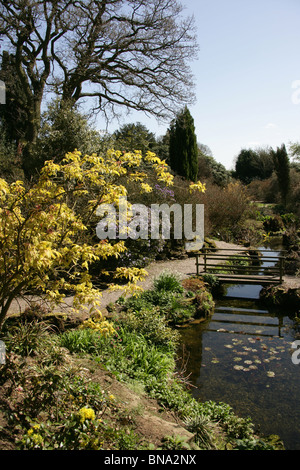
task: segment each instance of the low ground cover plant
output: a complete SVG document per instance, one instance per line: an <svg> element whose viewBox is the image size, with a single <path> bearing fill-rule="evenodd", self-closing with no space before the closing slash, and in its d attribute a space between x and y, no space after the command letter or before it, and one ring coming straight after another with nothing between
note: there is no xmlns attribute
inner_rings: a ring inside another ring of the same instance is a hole
<svg viewBox="0 0 300 470"><path fill-rule="evenodd" d="M176 325L181 324L196 317L206 317L212 311L214 304L212 296L210 292L202 281L196 281L197 289L194 285L191 289L186 280L181 281L176 273L172 273L165 271L158 276L154 281L152 289L143 292L124 301L122 299L120 302L124 310L128 312L134 312L135 315L143 310L150 311L154 308L163 316L169 325Z"/></svg>
<svg viewBox="0 0 300 470"><path fill-rule="evenodd" d="M0 399L8 421L7 428L0 429L0 439L8 435L15 448L29 450L37 449L90 450L114 449L121 450L149 448L149 442L145 442L137 432L132 419L128 417L116 398L98 382L91 381L86 370L79 365L89 359L95 370L99 367L114 375L118 380L139 387L148 397L153 398L163 407L172 410L187 429L194 434L194 446L200 449L236 449L240 448L275 449L280 446L257 437L250 419L237 417L230 406L223 403L206 402L202 403L193 398L188 389L188 381L178 373L176 362L178 357L179 334L157 307L152 304L152 308L130 309L107 320L102 317L94 317L77 328L61 333L54 333L39 320L29 321L6 334L4 338L7 343L7 362L1 366L0 384L2 389ZM161 448L172 449L189 448L190 444L183 443L179 437L167 436ZM179 285L174 283L171 291L175 295ZM195 287L198 283L193 280L189 285ZM166 292L159 281L160 290ZM23 338L21 347L18 341ZM204 282L199 280L198 287Z"/></svg>

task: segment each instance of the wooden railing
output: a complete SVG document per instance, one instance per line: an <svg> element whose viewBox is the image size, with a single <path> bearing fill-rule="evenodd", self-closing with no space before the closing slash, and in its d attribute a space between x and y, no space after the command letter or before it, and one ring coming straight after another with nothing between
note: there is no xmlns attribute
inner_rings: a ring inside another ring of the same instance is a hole
<svg viewBox="0 0 300 470"><path fill-rule="evenodd" d="M201 273L210 273L216 275L220 281L232 283L254 283L258 284L277 283L282 283L284 274L285 258L283 255L277 256L270 254L260 254L257 250L237 249L221 249L217 251L210 251L204 248L201 253L196 254L196 271L198 276Z"/></svg>

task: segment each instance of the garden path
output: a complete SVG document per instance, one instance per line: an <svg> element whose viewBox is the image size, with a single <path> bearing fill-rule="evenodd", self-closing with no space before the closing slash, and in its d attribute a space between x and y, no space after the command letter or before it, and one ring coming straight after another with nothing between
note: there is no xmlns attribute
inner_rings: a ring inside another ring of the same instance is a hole
<svg viewBox="0 0 300 470"><path fill-rule="evenodd" d="M142 288L146 290L151 288L154 280L163 271L168 270L174 273L178 273L182 279L183 279L196 274L195 258L193 257L182 259L176 259L164 261L155 261L145 268L148 273L148 275L145 280L138 283ZM106 289L101 292L101 308L105 309L108 304L116 302L123 293L123 290L112 291L108 289ZM14 314L22 312L29 304L23 299L13 301L9 314ZM300 279L292 276L284 276L284 284L290 288L300 288ZM244 248L238 245L221 241L215 241L217 248L222 249L231 249ZM87 310L85 310L79 314L81 317L86 318L87 314ZM72 301L72 298L66 298L66 305L71 305ZM57 311L62 311L62 309L58 309Z"/></svg>

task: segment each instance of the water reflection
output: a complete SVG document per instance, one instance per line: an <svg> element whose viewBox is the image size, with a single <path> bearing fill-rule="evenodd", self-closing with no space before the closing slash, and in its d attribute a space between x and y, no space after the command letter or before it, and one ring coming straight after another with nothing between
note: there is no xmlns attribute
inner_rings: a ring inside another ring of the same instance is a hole
<svg viewBox="0 0 300 470"><path fill-rule="evenodd" d="M187 373L191 373L190 380L196 387L191 389L191 393L201 401L211 400L229 403L239 416L249 416L263 434L278 434L284 442L286 449L300 449L300 409L299 405L300 387L299 366L293 364L291 358L292 351L291 344L295 339L295 333L293 321L286 312L273 312L263 307L258 299L261 286L228 286L227 295L216 303L215 311L211 319L203 323L190 325L182 330L182 342L185 346L189 357Z"/></svg>

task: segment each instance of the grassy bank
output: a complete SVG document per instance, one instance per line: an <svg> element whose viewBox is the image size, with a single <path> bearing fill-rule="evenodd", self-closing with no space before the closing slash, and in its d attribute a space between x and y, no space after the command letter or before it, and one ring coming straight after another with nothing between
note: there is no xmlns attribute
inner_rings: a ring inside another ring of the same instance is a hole
<svg viewBox="0 0 300 470"><path fill-rule="evenodd" d="M89 449L99 450L104 449L121 450L140 449L274 449L276 440L264 439L256 435L250 419L236 416L230 406L224 403L207 402L201 403L193 398L188 389L188 381L180 369L178 353L179 334L175 326L196 317L205 318L213 307L213 301L206 284L196 279L185 280L183 284L173 274L165 273L155 281L153 289L112 307L109 321L98 315L85 322L78 328L62 332L54 331L42 321L25 322L7 331L4 339L7 350L6 364L1 366L1 390L0 439L2 448L27 449L62 449L66 450ZM159 420L160 435L153 425L153 419Z"/></svg>

